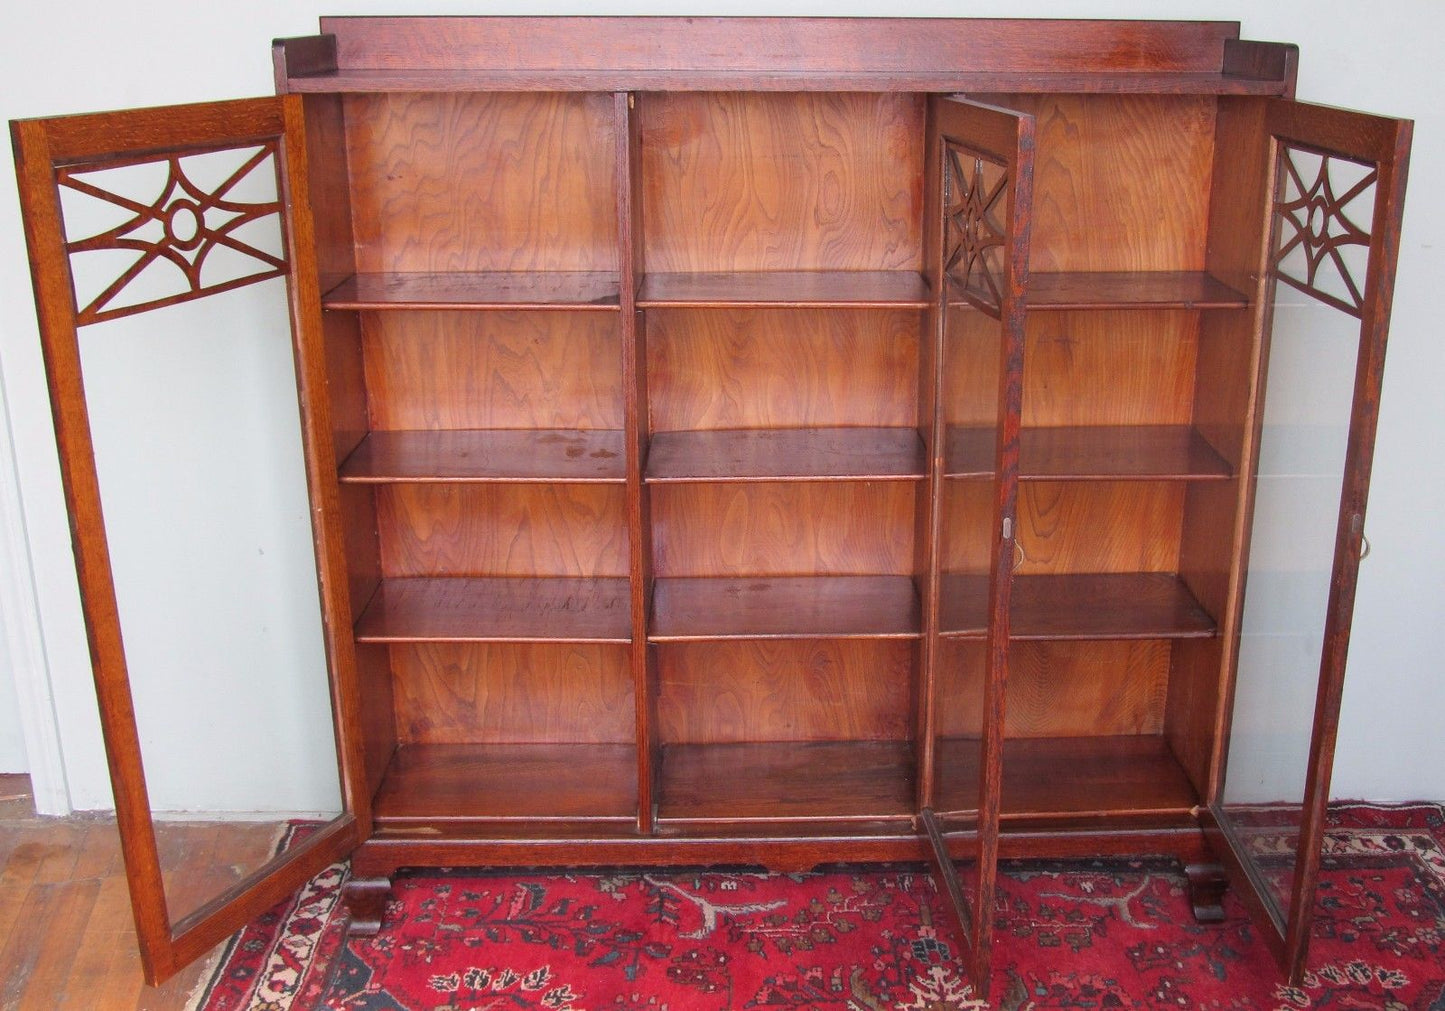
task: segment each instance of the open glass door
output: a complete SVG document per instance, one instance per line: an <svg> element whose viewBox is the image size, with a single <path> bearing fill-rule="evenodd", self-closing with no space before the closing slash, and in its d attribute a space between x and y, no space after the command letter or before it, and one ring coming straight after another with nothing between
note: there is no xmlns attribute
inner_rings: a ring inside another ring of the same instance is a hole
<svg viewBox="0 0 1445 1011"><path fill-rule="evenodd" d="M1246 567L1233 648L1237 654L1226 765L1206 818L1236 883L1269 927L1264 930L1296 982L1303 973L1313 911L1357 573L1364 544L1364 522L1411 130L1408 122L1278 100L1264 109L1272 182L1270 240L1261 274L1262 333L1252 449L1253 477L1245 511Z"/></svg>
<svg viewBox="0 0 1445 1011"><path fill-rule="evenodd" d="M937 296L933 506L936 552L929 641L933 656L932 704L927 718L932 768L925 771L921 818L933 848L942 886L957 914L966 948L963 957L981 997L987 995L998 840L1010 585L1013 561L1029 204L1032 184L1033 119L1026 115L958 99L935 98L930 108L929 149L938 220L931 221L930 274Z"/></svg>
<svg viewBox="0 0 1445 1011"><path fill-rule="evenodd" d="M356 711L348 614L336 523L337 484L321 381L320 316L309 210L301 106L288 97L12 123L17 170L77 569L136 927L147 979L159 983L351 850L368 824L368 799L357 792L359 755L343 749L344 723Z"/></svg>

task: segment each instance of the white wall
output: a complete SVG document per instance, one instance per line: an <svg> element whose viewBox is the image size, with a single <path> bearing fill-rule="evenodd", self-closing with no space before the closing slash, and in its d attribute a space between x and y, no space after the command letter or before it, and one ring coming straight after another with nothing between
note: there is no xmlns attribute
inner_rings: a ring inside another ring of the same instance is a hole
<svg viewBox="0 0 1445 1011"><path fill-rule="evenodd" d="M1445 7L1436 0L1394 0L1386 4L1361 4L1356 0L1283 0L1270 4L1232 0L1016 0L1008 4L865 0L741 0L683 5L672 0L616 0L599 10L563 0L512 0L489 7L467 0L308 2L256 0L205 3L156 0L144 5L78 0L62 7L35 4L7 12L0 42L0 117L9 118L266 94L272 90L268 45L273 36L312 33L319 13L604 13L1139 17L1241 20L1246 38L1295 41L1302 47L1299 95L1309 100L1381 111L1417 119L1416 139L1369 522L1373 554L1363 567L1335 779L1336 796L1445 798L1445 736L1438 732L1445 630L1439 611L1445 588L1445 465L1445 418L1437 389L1445 372L1445 341L1439 340L1437 294L1445 263L1434 236L1445 234L1445 104L1438 71L1440 38L1445 38ZM48 664L70 798L77 809L109 806L109 790L98 731L15 199L0 199L0 353L44 651L29 650ZM0 578L25 587L24 572L5 572ZM0 437L0 477L7 473L6 440Z"/></svg>

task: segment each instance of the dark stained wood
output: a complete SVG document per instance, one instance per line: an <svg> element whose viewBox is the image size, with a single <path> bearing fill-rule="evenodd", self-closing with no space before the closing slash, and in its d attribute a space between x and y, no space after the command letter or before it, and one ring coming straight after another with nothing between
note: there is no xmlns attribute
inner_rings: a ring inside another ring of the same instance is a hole
<svg viewBox="0 0 1445 1011"><path fill-rule="evenodd" d="M1224 42L1223 74L1227 77L1236 77L1257 80L1269 80L1282 83L1287 87L1281 97L1293 97L1298 57L1298 46L1289 43L1263 42L1229 39Z"/></svg>
<svg viewBox="0 0 1445 1011"><path fill-rule="evenodd" d="M919 165L922 153L923 104L919 96L906 94L713 92L704 94L645 94L639 101L644 214L642 239L647 272L918 270L921 258Z"/></svg>
<svg viewBox="0 0 1445 1011"><path fill-rule="evenodd" d="M816 742L780 742L694 745L673 743L663 747L659 794L658 824L667 827L703 827L743 823L804 820L821 821L883 821L909 818L913 810L913 773L911 747L905 742L876 741Z"/></svg>
<svg viewBox="0 0 1445 1011"><path fill-rule="evenodd" d="M1162 737L1155 735L1008 739L1004 744L1001 818L1008 822L1027 823L1107 817L1111 815L1186 814L1198 803L1198 795ZM940 743L940 761L952 765L958 772L949 782L966 783L977 777L967 774L968 763L977 761L977 742L949 737ZM947 793L939 798L939 812L968 809L968 803L958 804Z"/></svg>
<svg viewBox="0 0 1445 1011"><path fill-rule="evenodd" d="M1228 465L1198 431L1188 426L1141 425L1040 428L1024 428L1020 438L1020 480L1072 481L1077 480L1223 480L1233 475ZM956 478L992 476L996 433L994 429L952 427L948 432L946 476Z"/></svg>
<svg viewBox="0 0 1445 1011"><path fill-rule="evenodd" d="M457 821L488 823L555 821L636 821L636 758L632 744L555 744L453 745L406 745L397 750L375 802L375 818L381 831L398 831L413 825L426 832L428 826Z"/></svg>
<svg viewBox="0 0 1445 1011"><path fill-rule="evenodd" d="M623 432L614 430L494 429L490 430L379 431L371 432L341 465L339 478L344 482L365 483L448 482L575 483L621 483L625 480Z"/></svg>
<svg viewBox="0 0 1445 1011"><path fill-rule="evenodd" d="M1191 908L1198 923L1223 923L1226 917L1222 900L1228 884L1228 878L1222 865L1212 864L1186 864L1185 872L1189 887Z"/></svg>
<svg viewBox="0 0 1445 1011"><path fill-rule="evenodd" d="M462 310L485 309L618 309L618 278L615 273L594 271L508 272L493 271L444 273L358 273L340 282L323 296L323 306L328 309L443 309Z"/></svg>
<svg viewBox="0 0 1445 1011"><path fill-rule="evenodd" d="M732 579L718 578L664 578L655 583L650 638L654 642L682 642L730 639L813 638L917 638L920 634L919 600L911 576L812 576L808 577Z"/></svg>
<svg viewBox="0 0 1445 1011"><path fill-rule="evenodd" d="M626 577L628 572L628 537L623 524L625 489L617 484L407 483L375 486L383 572L388 576L541 576Z"/></svg>
<svg viewBox="0 0 1445 1011"><path fill-rule="evenodd" d="M583 71L562 69L504 71L400 69L346 69L289 77L285 90L297 93L473 92L480 89L510 92L561 92L623 89L650 92L816 92L1011 93L1234 95L1284 96L1289 90L1283 81L1209 72L1094 72L1056 73L907 71L874 73L864 71L819 73L791 71Z"/></svg>
<svg viewBox="0 0 1445 1011"><path fill-rule="evenodd" d="M919 313L904 310L857 312L844 309L783 309L651 310L646 313L650 412L653 431L743 428L854 427L910 427L918 425Z"/></svg>
<svg viewBox="0 0 1445 1011"><path fill-rule="evenodd" d="M879 638L778 639L774 638L672 643L657 648L658 738L669 743L741 743L774 740L906 740L909 735L910 676L916 663L917 641Z"/></svg>
<svg viewBox="0 0 1445 1011"><path fill-rule="evenodd" d="M679 483L708 481L923 480L927 475L923 446L916 428L801 428L797 429L737 429L655 433L651 439L646 480L653 483Z"/></svg>
<svg viewBox="0 0 1445 1011"><path fill-rule="evenodd" d="M951 909L965 938L970 938L974 932L974 923L970 905L964 893L957 869L933 810L925 807L920 814L920 819L930 843L934 859L934 866ZM979 996L987 995L985 990Z"/></svg>
<svg viewBox="0 0 1445 1011"><path fill-rule="evenodd" d="M912 271L796 271L776 270L697 273L646 273L636 302L643 307L671 307L756 306L784 305L814 307L892 308L897 307L927 308L930 300L929 288L921 275Z"/></svg>
<svg viewBox="0 0 1445 1011"><path fill-rule="evenodd" d="M388 646L393 679L395 732L401 744L536 743L631 743L634 739L633 690L626 647L585 643L496 643L418 642Z"/></svg>
<svg viewBox="0 0 1445 1011"><path fill-rule="evenodd" d="M374 936L379 933L385 916L386 909L392 897L390 878L359 878L354 876L349 878L343 886L343 896L349 916L347 932L359 936Z"/></svg>
<svg viewBox="0 0 1445 1011"><path fill-rule="evenodd" d="M1028 309L1033 310L1056 310L1154 308L1210 309L1221 308L1243 308L1249 304L1249 297L1208 274L1199 271L1121 271L1054 273L1039 272L1031 275L1028 292Z"/></svg>
<svg viewBox="0 0 1445 1011"><path fill-rule="evenodd" d="M386 578L357 621L355 633L358 642L538 642L627 643L632 640L627 606L628 586L626 578L496 578L456 577L448 578Z"/></svg>
<svg viewBox="0 0 1445 1011"><path fill-rule="evenodd" d="M612 108L611 96L596 94L384 94L346 97L347 136L358 273L484 271L616 271L617 261Z"/></svg>
<svg viewBox="0 0 1445 1011"><path fill-rule="evenodd" d="M1049 19L926 19L621 17L397 18L323 17L319 31L336 36L339 66L511 71L556 68L558 51L573 53L571 64L577 71L604 71L611 68L752 71L783 69L822 74L851 67L889 73L970 66L982 70L1098 72L1104 70L1204 72L1219 69L1224 41L1239 37L1237 21L1080 21ZM589 45L574 53L577 38L587 37Z"/></svg>

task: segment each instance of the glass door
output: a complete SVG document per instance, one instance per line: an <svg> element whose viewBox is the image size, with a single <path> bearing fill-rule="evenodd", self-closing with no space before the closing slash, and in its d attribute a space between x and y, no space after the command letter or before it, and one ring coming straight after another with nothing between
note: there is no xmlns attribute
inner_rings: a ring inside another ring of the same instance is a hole
<svg viewBox="0 0 1445 1011"><path fill-rule="evenodd" d="M1219 837L1234 880L1268 925L1265 931L1294 980L1303 974L1313 910L1357 573L1365 550L1364 522L1411 129L1408 122L1279 100L1265 109L1272 184L1269 256L1261 271L1262 332L1252 444L1253 478L1245 509L1245 565L1232 646L1236 657L1227 756L1206 824Z"/></svg>
<svg viewBox="0 0 1445 1011"><path fill-rule="evenodd" d="M344 726L356 711L349 613L336 519L337 484L325 399L300 100L288 97L12 123L25 224L80 587L136 925L147 979L159 983L355 847L370 819L355 735Z"/></svg>
<svg viewBox="0 0 1445 1011"><path fill-rule="evenodd" d="M936 212L930 214L930 280L934 285L937 377L933 450L933 526L928 647L931 654L921 821L932 845L941 884L957 914L965 947L963 958L981 996L987 995L997 857L1010 586L1013 561L1029 205L1032 182L1033 121L1030 116L958 99L936 98L930 108L929 155Z"/></svg>

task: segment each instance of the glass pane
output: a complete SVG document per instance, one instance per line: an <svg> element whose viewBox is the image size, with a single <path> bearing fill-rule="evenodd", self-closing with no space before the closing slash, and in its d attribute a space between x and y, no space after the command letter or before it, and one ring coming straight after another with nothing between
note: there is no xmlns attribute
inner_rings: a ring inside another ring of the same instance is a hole
<svg viewBox="0 0 1445 1011"><path fill-rule="evenodd" d="M1282 184L1278 272L1296 283L1277 280L1245 593L1233 718L1223 802L1225 814L1237 838L1261 872L1280 924L1286 922L1297 857L1333 564L1360 337L1360 321L1347 310L1359 303L1374 189L1360 165L1289 149Z"/></svg>
<svg viewBox="0 0 1445 1011"><path fill-rule="evenodd" d="M62 173L61 195L79 311L97 321L79 328L82 370L120 621L170 914L173 924L231 887L342 808L303 455L287 292L275 265L283 260L274 151L253 147L96 171Z"/></svg>
<svg viewBox="0 0 1445 1011"><path fill-rule="evenodd" d="M945 258L949 294L944 323L942 402L946 462L941 504L941 575L939 604L941 640L936 665L935 807L944 830L973 833L956 863L970 915L978 915L979 815L982 793L985 693L988 670L987 631L992 593L991 564L995 549L996 473L1003 332L998 318L1002 299L1008 180L1006 168L949 143L946 147ZM970 935L978 932L977 922L968 924Z"/></svg>

